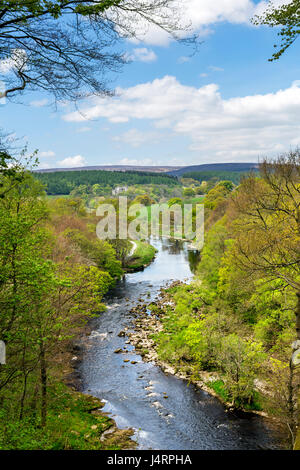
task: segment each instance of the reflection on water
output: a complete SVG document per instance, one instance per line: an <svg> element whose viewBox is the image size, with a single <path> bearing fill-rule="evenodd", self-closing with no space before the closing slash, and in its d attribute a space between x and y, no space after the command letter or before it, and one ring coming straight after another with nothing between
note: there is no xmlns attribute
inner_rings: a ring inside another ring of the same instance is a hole
<svg viewBox="0 0 300 470"><path fill-rule="evenodd" d="M191 273L196 274L196 269L198 264L201 259L201 255L200 252L194 249L189 249L188 245L185 241L181 240L173 239L160 239L161 245L161 249L166 252L170 255L180 255L182 252L187 262L188 262ZM154 240L149 241L153 244Z"/></svg>
<svg viewBox="0 0 300 470"><path fill-rule="evenodd" d="M189 265L189 252L187 248L187 243L180 240L165 239L159 239L151 238L150 243L158 250L154 262L143 271L126 275L127 282L141 282L148 281L154 284L163 284L171 280L192 280L193 274Z"/></svg>
<svg viewBox="0 0 300 470"><path fill-rule="evenodd" d="M162 243L162 250L168 252L168 254L178 254L182 251L184 247L184 243L182 240L170 239L169 239L167 243L166 239L161 239Z"/></svg>
<svg viewBox="0 0 300 470"><path fill-rule="evenodd" d="M199 251L195 250L189 250L188 253L188 258L189 266L191 270L192 273L195 274L197 269L197 266L201 259L201 255Z"/></svg>

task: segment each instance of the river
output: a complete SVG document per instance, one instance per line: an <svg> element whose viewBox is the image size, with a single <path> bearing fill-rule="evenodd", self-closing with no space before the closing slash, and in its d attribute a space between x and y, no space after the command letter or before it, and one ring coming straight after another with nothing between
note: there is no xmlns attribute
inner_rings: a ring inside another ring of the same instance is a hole
<svg viewBox="0 0 300 470"><path fill-rule="evenodd" d="M93 330L87 341L86 351L79 369L82 381L83 392L99 397L106 403L104 409L115 421L119 428L135 428L134 438L138 443L138 449L173 450L220 450L275 449L279 448L279 440L260 416L227 412L221 403L215 398L185 381L164 373L153 363L145 363L130 344L126 344L127 337L119 337L118 333L125 328L132 331L134 318L130 310L142 299L146 302L153 301L162 287L174 280L191 280L193 276L192 271L196 263L196 254L188 251L186 243L167 240L155 240L151 243L157 248L158 252L154 262L143 271L126 275L125 279L118 284L107 300L108 310L92 322ZM127 354L114 354L117 348L128 348ZM129 363L124 363L124 359L130 359ZM168 398L164 400L163 395L167 394ZM131 365L132 360L137 362Z"/></svg>

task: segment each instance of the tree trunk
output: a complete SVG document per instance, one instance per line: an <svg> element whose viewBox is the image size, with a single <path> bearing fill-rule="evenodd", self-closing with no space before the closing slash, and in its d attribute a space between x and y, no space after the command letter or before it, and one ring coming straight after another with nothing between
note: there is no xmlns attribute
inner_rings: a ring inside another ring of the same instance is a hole
<svg viewBox="0 0 300 470"><path fill-rule="evenodd" d="M43 428L46 425L47 409L47 372L44 346L45 345L41 344L40 349L40 365L41 387L41 424Z"/></svg>
<svg viewBox="0 0 300 470"><path fill-rule="evenodd" d="M19 419L21 420L23 419L24 405L27 389L27 382L28 374L25 373L24 376L24 382L22 395L20 405L20 414Z"/></svg>
<svg viewBox="0 0 300 470"><path fill-rule="evenodd" d="M300 292L297 292L297 304L295 312L296 318L296 325L297 339L300 340Z"/></svg>
<svg viewBox="0 0 300 470"><path fill-rule="evenodd" d="M297 392L297 387L294 383L295 367L293 363L291 358L289 366L289 371L288 394L288 409L289 421L288 425L291 436L291 448L295 447L294 446L295 437L297 430L298 419L297 418L297 412L296 408L295 403ZM297 292L297 303L295 311L296 321L296 328L297 340L300 340L300 292Z"/></svg>
<svg viewBox="0 0 300 470"><path fill-rule="evenodd" d="M288 421L289 419L288 425L291 436L291 449L293 449L295 439L295 435L297 428L296 412L295 405L295 400L294 377L294 367L291 359L289 369L288 393Z"/></svg>

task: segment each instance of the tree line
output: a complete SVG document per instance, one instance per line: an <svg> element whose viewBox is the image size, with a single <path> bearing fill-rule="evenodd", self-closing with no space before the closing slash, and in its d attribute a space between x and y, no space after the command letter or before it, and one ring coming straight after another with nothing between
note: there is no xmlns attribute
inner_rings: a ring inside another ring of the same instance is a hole
<svg viewBox="0 0 300 470"><path fill-rule="evenodd" d="M201 183L204 181L211 181L215 182L226 180L230 181L237 185L239 184L241 180L250 174L246 172L214 170L210 171L192 171L184 174L183 177L185 179L192 179L197 181Z"/></svg>
<svg viewBox="0 0 300 470"><path fill-rule="evenodd" d="M90 170L84 171L71 171L47 172L43 173L35 172L35 177L45 185L46 187L47 194L52 195L68 194L77 187L84 185L90 188L90 192L92 193L92 186L96 184L107 187L137 185L145 185L149 184L173 186L179 185L177 178L167 175L154 173L131 171L124 172L116 171Z"/></svg>

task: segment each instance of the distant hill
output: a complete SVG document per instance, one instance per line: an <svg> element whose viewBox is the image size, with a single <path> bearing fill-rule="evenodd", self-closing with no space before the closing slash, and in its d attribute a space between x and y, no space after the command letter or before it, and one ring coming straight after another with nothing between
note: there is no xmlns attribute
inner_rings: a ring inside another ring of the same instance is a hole
<svg viewBox="0 0 300 470"><path fill-rule="evenodd" d="M258 168L258 164L254 163L218 163L214 164L206 164L187 166L156 166L122 165L104 165L88 166L72 168L62 168L40 169L34 170L35 172L42 173L48 173L72 171L91 171L95 170L110 171L123 172L132 171L156 173L165 173L172 176L180 177L186 173L195 172L218 171L241 172L248 172Z"/></svg>
<svg viewBox="0 0 300 470"><path fill-rule="evenodd" d="M218 163L214 164L205 164L188 166L170 170L167 173L172 176L180 177L187 173L196 172L219 172L217 171L226 172L240 172L244 173L259 169L258 168L258 164L254 163Z"/></svg>
<svg viewBox="0 0 300 470"><path fill-rule="evenodd" d="M35 170L36 172L43 173L63 172L68 171L90 171L94 170L111 171L123 172L132 171L136 171L156 173L165 173L170 171L174 171L182 167L176 166L145 166L123 165L99 165L97 166L90 166L71 168L61 168L41 169Z"/></svg>

